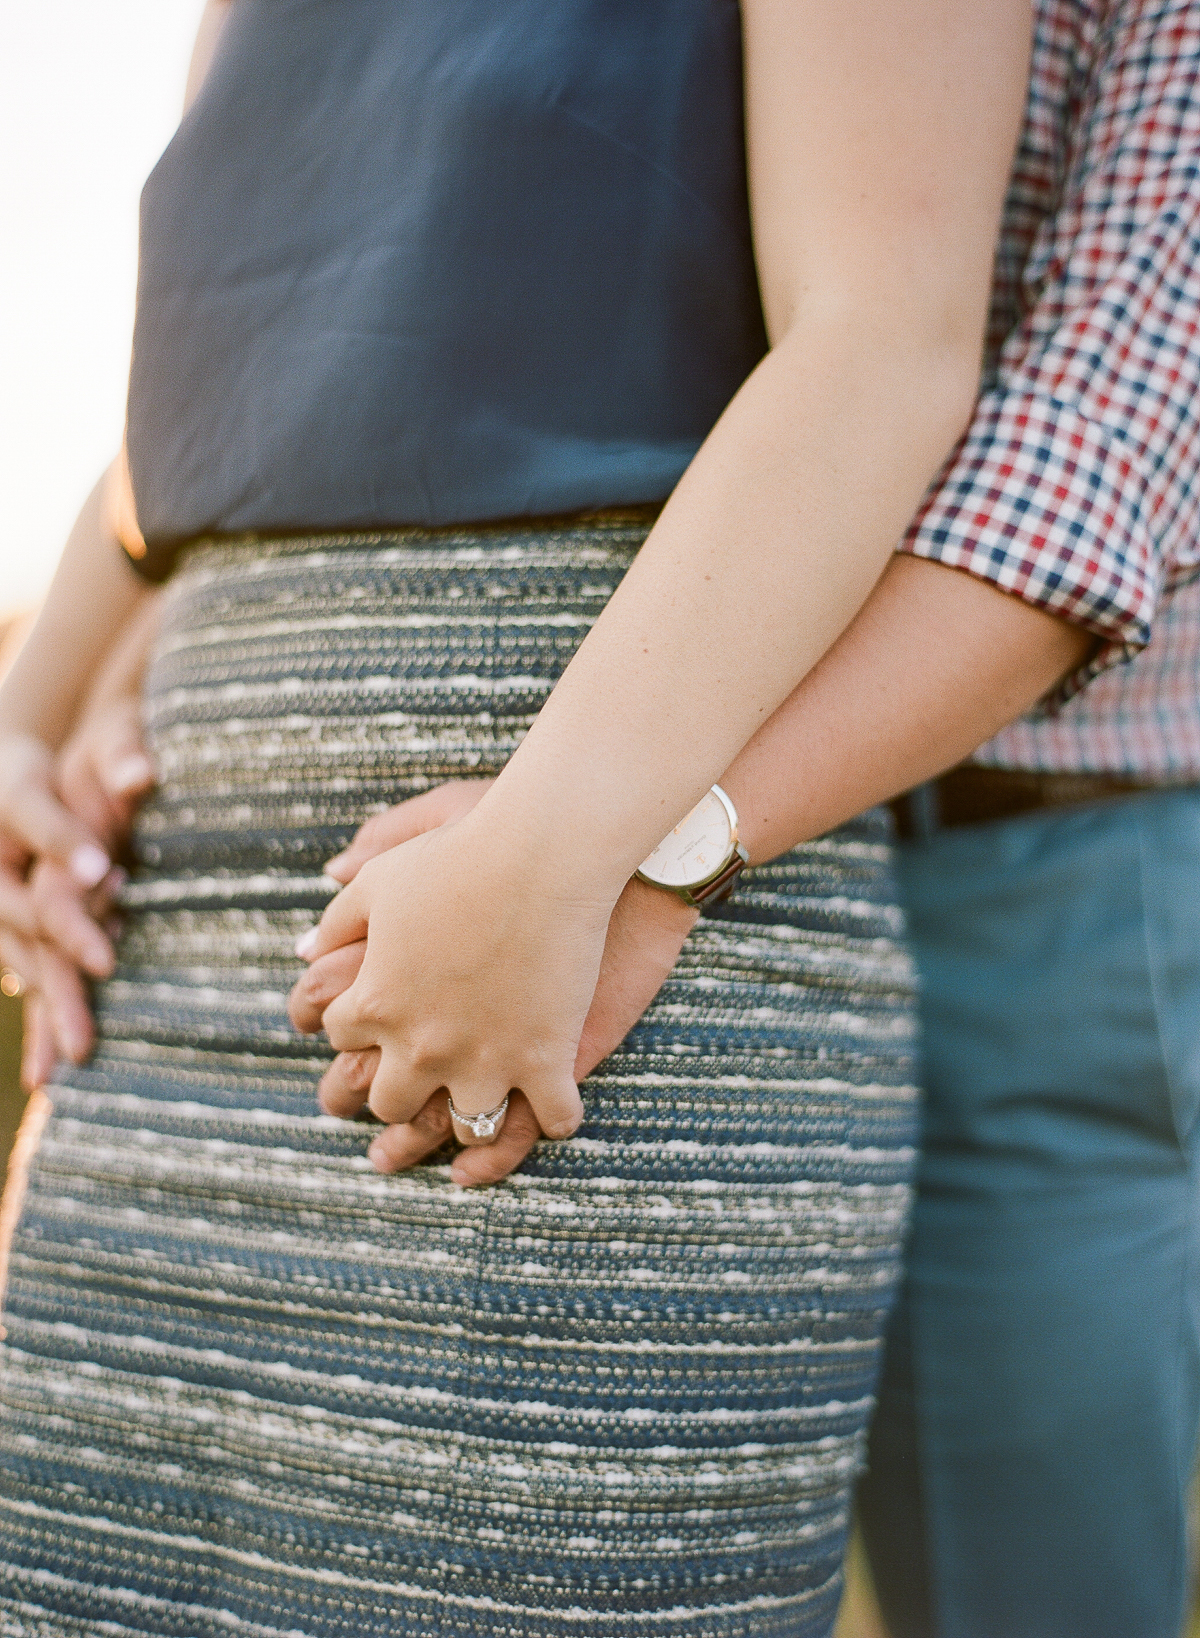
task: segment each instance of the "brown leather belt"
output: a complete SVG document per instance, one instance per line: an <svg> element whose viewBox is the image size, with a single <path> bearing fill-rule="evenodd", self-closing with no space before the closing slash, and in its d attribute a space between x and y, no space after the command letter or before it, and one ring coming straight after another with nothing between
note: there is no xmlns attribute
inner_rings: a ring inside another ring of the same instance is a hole
<svg viewBox="0 0 1200 1638"><path fill-rule="evenodd" d="M926 838L943 828L992 822L1041 809L1092 803L1166 787L1163 783L1104 773L1052 773L994 768L964 762L936 779L892 801L891 805L900 838Z"/></svg>

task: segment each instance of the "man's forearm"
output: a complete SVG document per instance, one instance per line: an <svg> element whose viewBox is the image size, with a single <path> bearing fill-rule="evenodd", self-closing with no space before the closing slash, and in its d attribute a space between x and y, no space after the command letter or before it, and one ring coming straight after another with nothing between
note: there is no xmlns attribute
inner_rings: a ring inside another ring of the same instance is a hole
<svg viewBox="0 0 1200 1638"><path fill-rule="evenodd" d="M68 734L97 670L150 590L134 573L118 544L107 520L106 478L101 480L88 498L71 533L40 614L0 687L0 734L26 733L57 749Z"/></svg>
<svg viewBox="0 0 1200 1638"><path fill-rule="evenodd" d="M1096 641L1092 633L1051 616L969 574L898 554L854 621L733 762L721 781L738 806L743 836L753 862L761 862L954 765L1016 717L1086 658Z"/></svg>

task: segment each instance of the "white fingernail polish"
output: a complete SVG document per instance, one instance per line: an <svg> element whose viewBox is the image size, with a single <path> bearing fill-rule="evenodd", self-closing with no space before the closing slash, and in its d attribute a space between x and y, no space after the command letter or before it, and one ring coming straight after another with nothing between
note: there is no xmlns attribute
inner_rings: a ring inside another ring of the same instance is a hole
<svg viewBox="0 0 1200 1638"><path fill-rule="evenodd" d="M85 843L76 848L70 858L70 870L76 881L89 889L99 884L111 867L111 863L107 855L98 847L93 844Z"/></svg>
<svg viewBox="0 0 1200 1638"><path fill-rule="evenodd" d="M299 958L306 959L314 949L318 938L318 928L314 927L297 940L294 951Z"/></svg>
<svg viewBox="0 0 1200 1638"><path fill-rule="evenodd" d="M119 794L141 786L153 777L153 766L147 757L141 754L134 753L121 758L113 768L111 776L111 789Z"/></svg>

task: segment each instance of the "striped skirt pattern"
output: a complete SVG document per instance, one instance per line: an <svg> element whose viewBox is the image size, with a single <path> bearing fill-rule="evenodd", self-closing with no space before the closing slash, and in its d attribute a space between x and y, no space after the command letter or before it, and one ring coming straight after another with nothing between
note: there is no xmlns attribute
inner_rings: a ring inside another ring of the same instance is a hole
<svg viewBox="0 0 1200 1638"><path fill-rule="evenodd" d="M540 1144L515 1176L484 1192L452 1185L445 1153L404 1175L378 1176L365 1158L373 1123L323 1117L313 1093L329 1048L294 1034L284 1014L296 939L329 900L321 865L370 813L446 778L501 768L645 538L645 521L610 518L552 524L195 545L172 582L147 690L148 727L162 783L141 817L117 975L97 990L100 1043L88 1066L61 1072L13 1251L0 1376L0 1634L7 1638L285 1638L478 1638L789 1638L828 1633L837 1604L849 1498L872 1402L882 1324L897 1278L915 1126L912 982L878 813L745 875L731 903L702 918L659 997L625 1043L584 1085L585 1124L570 1142Z"/></svg>

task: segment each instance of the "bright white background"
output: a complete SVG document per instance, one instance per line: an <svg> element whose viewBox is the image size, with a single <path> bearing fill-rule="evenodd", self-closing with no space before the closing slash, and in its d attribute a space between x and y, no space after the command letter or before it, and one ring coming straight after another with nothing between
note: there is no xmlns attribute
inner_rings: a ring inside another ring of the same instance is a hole
<svg viewBox="0 0 1200 1638"><path fill-rule="evenodd" d="M35 601L44 590L78 508L118 446L123 425L136 272L137 203L142 184L177 125L201 0L10 0L5 8L3 65L0 69L0 425L0 616Z"/></svg>

